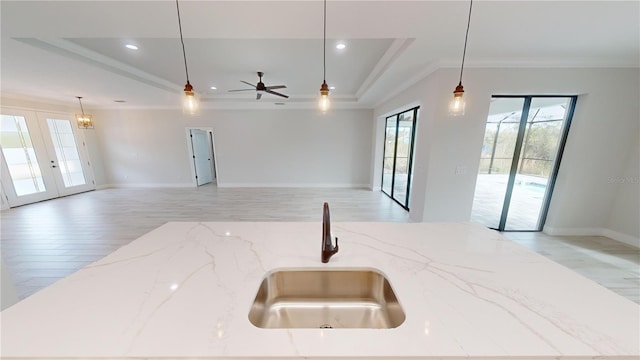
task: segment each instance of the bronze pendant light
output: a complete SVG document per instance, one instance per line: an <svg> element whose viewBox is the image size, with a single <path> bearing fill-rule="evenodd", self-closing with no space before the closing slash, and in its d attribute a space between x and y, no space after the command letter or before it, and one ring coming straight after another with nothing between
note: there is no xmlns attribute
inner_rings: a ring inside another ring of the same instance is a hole
<svg viewBox="0 0 640 360"><path fill-rule="evenodd" d="M326 112L330 106L329 92L329 88L326 82L326 0L324 0L324 22L323 29L324 27L323 38L323 82L321 86L320 91L319 107L322 112Z"/></svg>
<svg viewBox="0 0 640 360"><path fill-rule="evenodd" d="M184 88L183 109L183 113L190 115L197 115L199 107L199 102L197 96L193 90L193 86L190 84L188 70L185 47L183 38L179 5L178 0L176 0L176 5L178 20L179 29L183 55L186 77L187 82Z"/></svg>
<svg viewBox="0 0 640 360"><path fill-rule="evenodd" d="M467 41L468 38L471 15L473 0L470 0L469 12L463 52L459 83L456 87L453 93L454 97L451 101L449 107L449 114L452 116L459 116L464 115L465 107L465 101L463 97L464 91L462 84L462 78L466 53Z"/></svg>

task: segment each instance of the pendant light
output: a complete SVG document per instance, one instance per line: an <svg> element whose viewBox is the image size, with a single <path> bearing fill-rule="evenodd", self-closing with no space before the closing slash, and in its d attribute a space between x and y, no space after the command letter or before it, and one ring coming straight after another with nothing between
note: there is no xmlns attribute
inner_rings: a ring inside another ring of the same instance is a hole
<svg viewBox="0 0 640 360"><path fill-rule="evenodd" d="M453 92L454 96L450 103L449 108L449 114L452 116L459 116L464 115L465 107L465 102L463 97L464 91L462 84L462 78L466 53L467 42L469 30L473 0L470 0L469 13L464 45L460 75L459 83Z"/></svg>
<svg viewBox="0 0 640 360"><path fill-rule="evenodd" d="M196 115L198 111L199 106L199 102L191 84L190 85L187 63L186 54L183 37L181 24L181 20L178 0L176 0L176 4L180 37L182 48L186 77L187 82L184 88L183 107L183 113L190 115Z"/></svg>
<svg viewBox="0 0 640 360"><path fill-rule="evenodd" d="M79 100L79 102L81 110L81 114L75 114L77 122L78 128L83 129L93 129L94 127L93 122L92 115L88 114L85 114L83 108L81 101L82 97L78 96L75 97Z"/></svg>
<svg viewBox="0 0 640 360"><path fill-rule="evenodd" d="M319 107L322 112L326 112L330 107L329 92L329 88L326 82L326 0L324 0L324 23L323 28L324 26L323 39L323 82L321 86L320 91Z"/></svg>

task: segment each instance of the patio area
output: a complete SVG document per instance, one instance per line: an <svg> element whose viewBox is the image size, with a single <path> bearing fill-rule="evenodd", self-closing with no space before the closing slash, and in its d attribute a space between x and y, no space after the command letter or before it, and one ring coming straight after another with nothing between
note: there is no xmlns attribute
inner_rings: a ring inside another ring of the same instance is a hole
<svg viewBox="0 0 640 360"><path fill-rule="evenodd" d="M505 230L537 230L539 214L542 207L547 185L544 178L518 174L515 181L506 223ZM492 228L498 228L502 212L509 174L478 174L471 216L471 220Z"/></svg>

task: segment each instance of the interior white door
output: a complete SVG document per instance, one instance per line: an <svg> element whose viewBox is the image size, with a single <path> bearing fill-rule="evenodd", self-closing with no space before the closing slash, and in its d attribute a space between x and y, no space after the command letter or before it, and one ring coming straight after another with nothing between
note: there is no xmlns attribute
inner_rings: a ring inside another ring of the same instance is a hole
<svg viewBox="0 0 640 360"><path fill-rule="evenodd" d="M1 162L2 182L9 206L17 206L58 197L59 195L52 169L53 164L50 162L35 113L27 111L2 108L1 113L0 146L2 150Z"/></svg>
<svg viewBox="0 0 640 360"><path fill-rule="evenodd" d="M38 116L49 159L59 193L63 196L96 189L85 142L78 129L76 128L75 123L69 115L44 113L38 112Z"/></svg>
<svg viewBox="0 0 640 360"><path fill-rule="evenodd" d="M194 166L196 174L196 184L199 186L212 182L212 172L209 141L207 132L199 129L190 129L190 135L193 154Z"/></svg>

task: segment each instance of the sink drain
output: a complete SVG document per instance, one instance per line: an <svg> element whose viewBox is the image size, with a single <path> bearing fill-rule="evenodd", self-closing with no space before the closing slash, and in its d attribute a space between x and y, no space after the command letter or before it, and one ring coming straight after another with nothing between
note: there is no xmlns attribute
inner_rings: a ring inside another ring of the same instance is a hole
<svg viewBox="0 0 640 360"><path fill-rule="evenodd" d="M323 324L318 328L325 329L332 329L333 327L331 325L327 324Z"/></svg>

